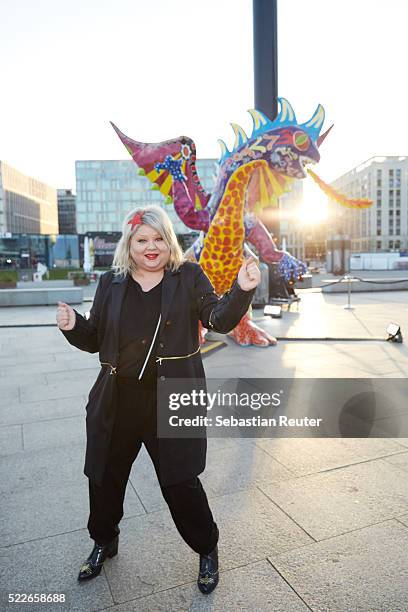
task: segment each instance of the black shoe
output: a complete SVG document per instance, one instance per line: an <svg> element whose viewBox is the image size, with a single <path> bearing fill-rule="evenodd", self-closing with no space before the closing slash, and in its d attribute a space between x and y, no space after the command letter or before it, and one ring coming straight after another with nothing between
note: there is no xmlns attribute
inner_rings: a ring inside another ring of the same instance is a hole
<svg viewBox="0 0 408 612"><path fill-rule="evenodd" d="M103 564L107 557L112 558L118 553L118 543L119 539L117 535L111 542L105 545L99 545L95 542L94 548L89 556L80 569L78 580L87 580L98 576L102 570Z"/></svg>
<svg viewBox="0 0 408 612"><path fill-rule="evenodd" d="M198 588L202 593L207 594L211 593L216 587L219 581L218 564L218 547L216 546L212 552L207 555L200 555L200 562L199 573L197 581Z"/></svg>

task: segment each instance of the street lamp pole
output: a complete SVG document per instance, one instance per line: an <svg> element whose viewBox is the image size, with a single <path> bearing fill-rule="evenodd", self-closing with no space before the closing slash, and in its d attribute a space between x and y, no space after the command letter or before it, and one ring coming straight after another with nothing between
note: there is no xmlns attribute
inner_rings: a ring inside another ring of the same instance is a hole
<svg viewBox="0 0 408 612"><path fill-rule="evenodd" d="M277 53L277 0L253 0L253 38L254 60L254 94L255 108L266 114L272 120L277 116L278 76Z"/></svg>
<svg viewBox="0 0 408 612"><path fill-rule="evenodd" d="M277 116L278 79L277 48L277 0L253 0L253 40L254 62L254 107L263 113L272 120ZM271 229L275 237L279 239L280 231L278 217L272 221Z"/></svg>

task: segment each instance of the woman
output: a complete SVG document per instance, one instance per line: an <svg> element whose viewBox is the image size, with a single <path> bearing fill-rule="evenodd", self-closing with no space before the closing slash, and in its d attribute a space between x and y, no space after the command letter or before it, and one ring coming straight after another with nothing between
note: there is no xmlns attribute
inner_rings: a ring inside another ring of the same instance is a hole
<svg viewBox="0 0 408 612"><path fill-rule="evenodd" d="M205 379L199 347L198 328L200 319L204 327L223 333L230 331L247 311L260 277L259 270L253 257L244 261L231 289L219 300L208 278L198 264L185 261L169 218L160 206L151 206L143 210L133 210L124 220L121 238L117 246L111 270L101 275L89 318L85 318L65 303L59 302L57 313L58 326L69 342L78 348L92 353L99 352L101 370L90 392L86 408L87 444L84 472L89 478L90 511L88 529L95 546L80 570L78 580L85 580L98 576L106 558L118 554L119 523L123 515L123 500L131 467L143 443L152 459L162 492L179 533L190 547L200 555L198 585L201 592L210 593L218 584L218 530L209 507L206 495L198 476L205 468L206 440L202 438L188 439L157 438L156 381L168 378Z"/></svg>

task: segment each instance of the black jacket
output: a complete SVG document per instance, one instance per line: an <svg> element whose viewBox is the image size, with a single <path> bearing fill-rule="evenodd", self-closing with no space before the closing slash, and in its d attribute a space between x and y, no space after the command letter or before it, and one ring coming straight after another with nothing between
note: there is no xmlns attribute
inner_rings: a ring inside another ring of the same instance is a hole
<svg viewBox="0 0 408 612"><path fill-rule="evenodd" d="M156 364L161 382L167 378L205 378L200 351L188 358L165 360L170 356L187 355L196 351L199 346L198 331L198 320L205 327L221 333L227 333L235 327L248 309L255 290L243 291L235 280L231 288L222 298L218 298L209 279L198 264L191 262L184 262L177 271L165 270L162 287L161 312L161 321L158 333L157 356L164 358ZM68 341L79 349L93 353L99 352L101 370L90 392L86 408L87 444L84 473L98 484L102 481L116 412L117 392L116 376L119 353L119 335L120 313L128 278L114 275L112 270L101 275L88 320L76 311L76 323L72 330L62 332ZM161 482L165 486L177 483L197 475L204 470L206 457L206 440L201 438L189 439L173 439L159 438L159 461Z"/></svg>

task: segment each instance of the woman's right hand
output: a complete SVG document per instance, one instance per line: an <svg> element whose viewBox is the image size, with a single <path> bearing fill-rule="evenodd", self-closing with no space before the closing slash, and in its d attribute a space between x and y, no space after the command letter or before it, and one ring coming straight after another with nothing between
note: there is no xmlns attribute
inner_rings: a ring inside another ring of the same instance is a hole
<svg viewBox="0 0 408 612"><path fill-rule="evenodd" d="M67 331L71 330L75 327L76 317L75 312L72 307L65 303L58 301L58 305L56 317L57 323L60 330Z"/></svg>

